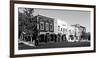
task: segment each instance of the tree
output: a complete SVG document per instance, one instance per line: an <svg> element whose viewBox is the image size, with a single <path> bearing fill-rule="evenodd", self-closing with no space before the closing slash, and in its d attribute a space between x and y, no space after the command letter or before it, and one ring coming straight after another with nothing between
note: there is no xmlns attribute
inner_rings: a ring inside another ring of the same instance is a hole
<svg viewBox="0 0 100 58"><path fill-rule="evenodd" d="M24 8L24 12L26 16L31 17L34 12L34 9L32 8Z"/></svg>
<svg viewBox="0 0 100 58"><path fill-rule="evenodd" d="M21 36L21 33L24 31L24 32L26 32L31 34L35 34L36 35L38 34L38 30L37 30L37 18L33 16L34 10L33 8L19 8L19 12L18 12L18 25L19 27L18 28L19 28L19 38ZM22 10L20 11L20 10ZM22 11L22 12L21 12Z"/></svg>
<svg viewBox="0 0 100 58"><path fill-rule="evenodd" d="M32 8L20 8L22 7L18 8L18 24L19 28L18 26L19 30L19 38L21 34L24 30L29 31L31 30L26 28L29 28L29 25L32 26L29 24L33 23L31 22L32 20L30 19L34 16L31 15L34 13L34 9ZM32 29L32 28L31 27L31 29Z"/></svg>

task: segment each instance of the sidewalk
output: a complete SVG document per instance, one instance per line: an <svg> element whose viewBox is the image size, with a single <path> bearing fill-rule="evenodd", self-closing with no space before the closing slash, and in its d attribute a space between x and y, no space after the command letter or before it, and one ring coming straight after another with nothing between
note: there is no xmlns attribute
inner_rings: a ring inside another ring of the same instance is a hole
<svg viewBox="0 0 100 58"><path fill-rule="evenodd" d="M26 41L28 42L21 40L19 40L18 43L22 43L29 46L35 47L34 43L35 44L34 40L33 42L28 41L30 42Z"/></svg>

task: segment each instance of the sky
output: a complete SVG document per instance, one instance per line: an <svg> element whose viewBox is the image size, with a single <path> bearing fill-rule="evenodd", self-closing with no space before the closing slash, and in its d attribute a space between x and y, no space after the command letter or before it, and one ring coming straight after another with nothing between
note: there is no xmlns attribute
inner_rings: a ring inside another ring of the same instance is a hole
<svg viewBox="0 0 100 58"><path fill-rule="evenodd" d="M88 11L84 11L70 10L65 10L51 9L41 9L35 8L34 13L34 15L38 15L37 14L49 17L56 19L55 18L63 21L67 23L68 26L75 24L79 24L85 27L86 27L86 31L89 32L90 32L90 12Z"/></svg>

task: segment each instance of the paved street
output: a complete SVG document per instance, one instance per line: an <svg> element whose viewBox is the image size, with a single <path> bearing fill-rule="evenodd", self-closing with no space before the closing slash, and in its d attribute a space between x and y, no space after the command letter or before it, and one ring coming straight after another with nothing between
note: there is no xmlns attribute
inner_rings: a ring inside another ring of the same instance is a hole
<svg viewBox="0 0 100 58"><path fill-rule="evenodd" d="M39 45L35 47L29 46L22 43L19 43L19 50L30 49L37 49L50 48L62 48L75 47L83 47L90 46L90 42L59 42L53 43L55 42L51 42L49 43L39 43Z"/></svg>

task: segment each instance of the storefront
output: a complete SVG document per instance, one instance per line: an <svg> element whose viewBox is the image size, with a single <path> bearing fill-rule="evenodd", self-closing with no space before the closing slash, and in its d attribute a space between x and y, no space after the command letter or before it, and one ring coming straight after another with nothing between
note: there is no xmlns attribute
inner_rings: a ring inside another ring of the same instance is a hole
<svg viewBox="0 0 100 58"><path fill-rule="evenodd" d="M37 20L37 29L39 32L39 36L38 34L39 40L39 41L44 42L48 42L52 40L53 39L49 36L52 36L54 33L54 20L55 19L51 18L45 16L39 15L38 15L33 18Z"/></svg>
<svg viewBox="0 0 100 58"><path fill-rule="evenodd" d="M86 34L86 28L78 24L74 24L76 25L71 25L68 29L68 39L67 40L72 42L77 41L79 41L85 38L86 40L86 36L83 35Z"/></svg>

